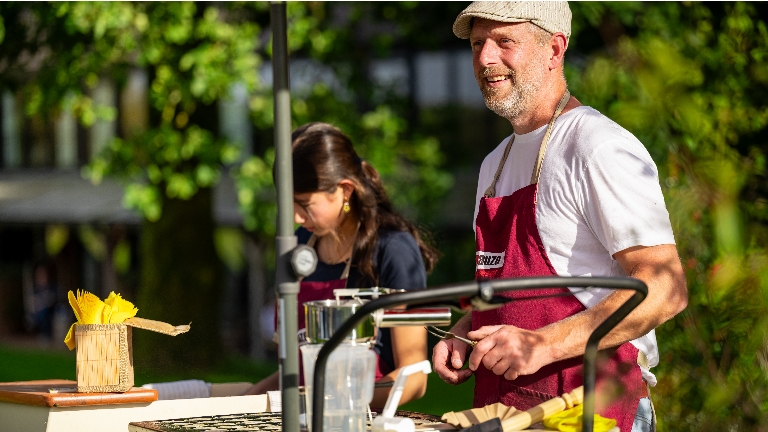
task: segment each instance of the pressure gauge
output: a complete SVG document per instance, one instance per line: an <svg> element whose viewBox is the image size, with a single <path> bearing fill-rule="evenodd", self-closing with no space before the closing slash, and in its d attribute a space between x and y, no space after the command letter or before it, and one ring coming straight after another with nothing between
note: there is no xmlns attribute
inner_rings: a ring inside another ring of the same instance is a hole
<svg viewBox="0 0 768 432"><path fill-rule="evenodd" d="M306 277L312 274L316 268L318 260L315 250L307 245L299 245L292 251L291 262L295 275L300 278Z"/></svg>

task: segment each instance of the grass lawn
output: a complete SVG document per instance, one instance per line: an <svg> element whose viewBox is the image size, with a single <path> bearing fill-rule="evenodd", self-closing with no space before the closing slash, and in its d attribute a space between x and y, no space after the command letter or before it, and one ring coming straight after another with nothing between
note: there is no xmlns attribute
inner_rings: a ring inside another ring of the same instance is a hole
<svg viewBox="0 0 768 432"><path fill-rule="evenodd" d="M52 379L62 379L75 380L75 351L49 350L13 347L6 345L0 345L0 382ZM214 383L244 381L253 382L267 376L277 369L277 364L267 362L259 363L244 357L230 356L214 368L205 370L183 370L171 373L149 370L135 370L135 385L139 386L151 382L160 382L187 379L199 379ZM473 379L458 387L451 386L445 383L433 373L428 376L428 387L426 395L421 399L402 406L403 410L441 415L445 412L470 408L472 404Z"/></svg>
<svg viewBox="0 0 768 432"><path fill-rule="evenodd" d="M64 350L49 350L11 347L6 345L0 345L0 382L51 379L64 379L75 380L75 352ZM135 385L139 386L151 382L171 381L186 379L199 379L214 383L242 381L254 382L270 374L276 369L276 365L267 362L261 363L240 357L229 357L214 368L203 370L183 370L176 372L171 372L152 370L135 370Z"/></svg>
<svg viewBox="0 0 768 432"><path fill-rule="evenodd" d="M474 377L459 386L455 386L447 384L438 377L434 372L428 375L428 382L427 391L424 397L418 400L411 402L400 407L402 410L432 414L439 416L449 411L458 411L472 408L474 381Z"/></svg>

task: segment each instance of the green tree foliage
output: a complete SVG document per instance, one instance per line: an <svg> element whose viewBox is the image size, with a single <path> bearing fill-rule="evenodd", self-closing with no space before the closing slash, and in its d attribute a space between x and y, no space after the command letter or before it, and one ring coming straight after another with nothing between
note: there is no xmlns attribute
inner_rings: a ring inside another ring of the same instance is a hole
<svg viewBox="0 0 768 432"><path fill-rule="evenodd" d="M657 371L660 381L654 392L662 431L766 430L768 378L766 351L767 275L765 165L768 82L768 34L765 21L759 16L756 4L744 3L573 3L578 42L586 33L599 34L603 43L568 72L571 89L584 103L594 106L634 133L650 150L658 164L678 247L687 274L690 302L685 312L658 330L662 359Z"/></svg>
<svg viewBox="0 0 768 432"><path fill-rule="evenodd" d="M217 182L224 166L238 159L239 146L218 136L215 103L228 96L228 89L237 82L254 91L258 80L257 69L260 64L259 39L262 29L258 19L268 17L266 3L219 4L190 3L77 2L73 3L4 3L0 12L14 37L3 42L4 76L22 90L28 115L55 113L58 109L71 109L83 125L90 126L98 119L114 120L116 109L97 105L90 94L101 79L112 79L121 87L130 69L143 67L150 75L148 98L152 110L146 129L125 131L84 169L84 174L97 184L107 175L126 180L125 204L144 215L141 255L141 277L137 303L142 316L177 323L193 322L193 331L171 342L137 332L137 364L212 364L219 347L218 294L223 279L213 243L212 188Z"/></svg>
<svg viewBox="0 0 768 432"><path fill-rule="evenodd" d="M400 30L387 29L366 36L366 26L382 19L377 6L367 3L288 2L288 44L292 59L311 60L317 64L330 67L334 75L334 82L319 82L307 88L292 89L292 119L294 127L312 121L322 121L334 124L350 136L358 153L378 170L396 207L413 219L427 222L440 205L440 200L452 184L452 178L443 168L445 160L437 139L409 126L402 109L402 101L389 89L381 89L371 83L369 67L371 62L389 54L394 42L392 34L405 34ZM274 155L270 152L247 159L235 173L240 189L239 198L245 214L247 228L271 234L274 227L274 197L267 192L272 180L269 170ZM263 89L252 96L250 103L256 126L264 131L272 127L273 111L271 89ZM386 6L395 12L414 9L415 2ZM343 13L347 18L342 25L332 17Z"/></svg>

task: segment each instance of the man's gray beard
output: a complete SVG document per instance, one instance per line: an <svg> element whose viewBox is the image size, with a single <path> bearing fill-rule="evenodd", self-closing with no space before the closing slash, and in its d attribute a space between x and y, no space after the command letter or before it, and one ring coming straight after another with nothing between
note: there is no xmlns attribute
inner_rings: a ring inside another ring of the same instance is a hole
<svg viewBox="0 0 768 432"><path fill-rule="evenodd" d="M482 88L482 91L486 106L498 115L509 120L517 118L525 109L529 107L530 103L540 86L535 80L531 80L524 83L517 83L511 90L507 97L503 99L497 96L498 90L491 88Z"/></svg>

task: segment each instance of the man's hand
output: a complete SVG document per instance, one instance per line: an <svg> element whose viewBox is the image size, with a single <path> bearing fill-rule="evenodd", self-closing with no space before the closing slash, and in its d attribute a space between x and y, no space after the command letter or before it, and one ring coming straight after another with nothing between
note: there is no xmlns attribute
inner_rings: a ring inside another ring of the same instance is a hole
<svg viewBox="0 0 768 432"><path fill-rule="evenodd" d="M467 357L469 346L465 343L452 338L447 340L442 340L434 347L433 354L433 364L435 372L446 382L450 384L457 385L463 383L471 377L473 371L469 369L461 369Z"/></svg>
<svg viewBox="0 0 768 432"><path fill-rule="evenodd" d="M442 340L433 348L433 357L432 361L434 370L444 381L450 384L457 385L463 383L471 377L473 371L468 369L461 369L466 361L469 347L466 343L453 339ZM460 319L450 331L459 336L465 336L471 327L471 312Z"/></svg>
<svg viewBox="0 0 768 432"><path fill-rule="evenodd" d="M534 331L525 330L510 325L484 326L477 330L468 333L468 338L478 341L469 359L469 369L475 372L481 365L497 375L502 375L509 380L515 380L518 376L533 374L545 365L552 362L549 353L548 344L542 335Z"/></svg>

